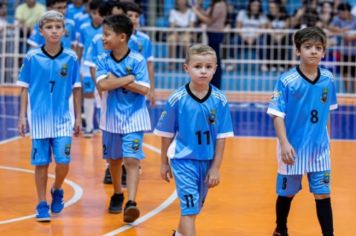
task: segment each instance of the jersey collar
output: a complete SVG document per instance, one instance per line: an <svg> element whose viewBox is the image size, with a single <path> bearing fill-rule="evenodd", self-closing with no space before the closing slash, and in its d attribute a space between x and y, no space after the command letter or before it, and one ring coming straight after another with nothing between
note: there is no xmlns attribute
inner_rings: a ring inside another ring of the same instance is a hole
<svg viewBox="0 0 356 236"><path fill-rule="evenodd" d="M59 51L56 55L53 55L53 56L48 53L45 49L44 44L41 48L42 52L47 56L52 59L54 59L58 57L63 51L63 47L61 44L61 47Z"/></svg>
<svg viewBox="0 0 356 236"><path fill-rule="evenodd" d="M304 79L308 82L314 85L315 84L319 81L320 77L320 69L318 66L317 78L313 81L309 79L306 75L301 72L303 71L301 71L299 66L296 67L296 68L298 72L302 77Z"/></svg>
<svg viewBox="0 0 356 236"><path fill-rule="evenodd" d="M209 89L206 95L201 99L195 96L192 92L189 87L189 83L187 83L185 87L189 95L195 100L200 103L202 103L206 101L210 96L212 90L212 86L210 85L209 84Z"/></svg>
<svg viewBox="0 0 356 236"><path fill-rule="evenodd" d="M110 52L110 56L116 63L120 63L122 61L129 55L130 51L130 49L128 49L127 53L119 60L116 59L113 54L113 51Z"/></svg>

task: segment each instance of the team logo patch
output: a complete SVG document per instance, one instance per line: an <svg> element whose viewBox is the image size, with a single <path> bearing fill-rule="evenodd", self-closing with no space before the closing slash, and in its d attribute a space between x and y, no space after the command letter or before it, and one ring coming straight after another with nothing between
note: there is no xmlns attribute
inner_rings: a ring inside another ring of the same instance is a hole
<svg viewBox="0 0 356 236"><path fill-rule="evenodd" d="M322 182L323 183L326 185L328 185L330 182L330 173L324 173L323 179Z"/></svg>
<svg viewBox="0 0 356 236"><path fill-rule="evenodd" d="M66 144L65 147L65 151L64 152L66 156L69 156L70 154L71 148L71 144Z"/></svg>
<svg viewBox="0 0 356 236"><path fill-rule="evenodd" d="M216 116L216 110L212 109L214 110L211 110L209 115L208 120L210 124L215 124Z"/></svg>
<svg viewBox="0 0 356 236"><path fill-rule="evenodd" d="M143 49L143 45L142 44L138 44L138 49L139 53L141 53Z"/></svg>
<svg viewBox="0 0 356 236"><path fill-rule="evenodd" d="M135 139L134 141L133 139L132 148L134 151L138 151L140 148L140 141L137 139Z"/></svg>
<svg viewBox="0 0 356 236"><path fill-rule="evenodd" d="M281 92L279 91L274 91L271 99L273 100L277 100L281 95Z"/></svg>
<svg viewBox="0 0 356 236"><path fill-rule="evenodd" d="M127 74L132 74L132 68L128 66L127 65L126 70Z"/></svg>
<svg viewBox="0 0 356 236"><path fill-rule="evenodd" d="M327 101L328 97L327 98L328 93L328 89L324 88L322 91L321 102L324 103Z"/></svg>
<svg viewBox="0 0 356 236"><path fill-rule="evenodd" d="M62 77L66 77L68 73L68 69L67 64L63 64L65 65L62 65L60 72L60 74Z"/></svg>

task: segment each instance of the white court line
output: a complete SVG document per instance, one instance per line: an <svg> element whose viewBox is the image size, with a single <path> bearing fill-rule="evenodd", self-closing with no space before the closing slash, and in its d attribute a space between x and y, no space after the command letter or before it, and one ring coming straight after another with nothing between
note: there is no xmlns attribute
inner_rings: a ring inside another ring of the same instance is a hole
<svg viewBox="0 0 356 236"><path fill-rule="evenodd" d="M66 202L65 202L64 206L65 208L70 206L76 203L82 197L83 193L83 189L77 184L72 181L65 179L64 182L65 183L69 185L74 189L74 193L73 197ZM13 223L16 222L28 219L33 218L37 215L33 214L21 217L5 220L0 221L0 225L3 224ZM34 174L34 171L25 169L12 167L4 166L0 165L0 169L4 169L5 170L22 172L27 173ZM52 173L47 176L54 179L55 177ZM8 141L10 140L5 140Z"/></svg>
<svg viewBox="0 0 356 236"><path fill-rule="evenodd" d="M156 208L141 217L140 216L137 220L130 224L125 225L113 231L104 234L104 236L113 236L130 229L140 224L156 215L165 209L175 201L177 197L176 191L174 191L163 203ZM147 144L144 143L143 146L159 154L161 153L160 149L157 148L151 145Z"/></svg>

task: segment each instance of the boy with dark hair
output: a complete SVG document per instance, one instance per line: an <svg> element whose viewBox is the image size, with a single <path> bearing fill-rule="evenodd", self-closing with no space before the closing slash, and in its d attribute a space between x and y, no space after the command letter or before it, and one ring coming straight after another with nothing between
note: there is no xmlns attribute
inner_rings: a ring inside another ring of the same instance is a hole
<svg viewBox="0 0 356 236"><path fill-rule="evenodd" d="M300 64L282 75L276 84L273 96L268 108L267 113L272 117L279 143L277 155L278 159L277 192L278 196L276 204L277 225L273 236L288 236L287 221L292 199L301 189L302 176L307 172L309 183L309 190L314 194L319 222L324 236L333 236L333 222L330 195L330 147L327 127L330 111L337 108L336 92L333 74L326 69L319 66L320 60L324 57L327 43L326 34L319 27L309 27L295 32L294 39L297 56L300 56Z"/></svg>
<svg viewBox="0 0 356 236"><path fill-rule="evenodd" d="M24 137L26 130L26 115L25 115L29 99L29 120L32 143L31 162L35 167L35 178L36 186L39 202L37 206L37 221L50 221L49 207L46 200L46 191L48 176L48 168L53 154L56 163L55 176L55 180L51 190L52 199L51 208L51 213L60 213L64 207L63 198L64 193L62 187L63 182L69 170L69 164L71 160L70 154L72 139L72 126L69 108L69 98L73 90L76 116L74 128L75 135L79 135L81 122L80 115L80 84L78 62L75 52L69 49L64 48L61 44L61 39L65 32L64 27L64 18L62 14L56 11L47 11L40 17L39 24L40 31L45 39L45 44L40 48L34 49L28 52L22 66L17 84L22 87L20 96L21 102L18 129L20 135Z"/></svg>
<svg viewBox="0 0 356 236"><path fill-rule="evenodd" d="M228 103L224 94L218 89L210 84L217 67L217 57L215 52L210 46L204 45L194 45L188 50L185 63L184 68L191 78L191 81L185 86L180 88L171 95L168 99L164 110L162 113L154 133L162 137L161 158L161 177L169 183L173 173L181 209L181 215L177 230L172 234L176 236L189 235L196 235L195 224L196 218L202 208L209 188L217 186L220 181L220 168L222 163L225 139L233 136L232 122Z"/></svg>
<svg viewBox="0 0 356 236"><path fill-rule="evenodd" d="M130 50L128 46L128 41L132 33L132 23L128 17L121 15L106 17L103 24L103 42L104 48L108 51L100 55L97 61L97 69L96 74L97 86L102 94L102 108L100 126L103 133L103 158L109 161L110 170L112 178L114 193L111 198L109 209L110 213L116 214L121 212L124 199L121 184L121 166L124 161L127 172L127 182L128 200L125 205L124 210L124 222L129 223L134 221L138 218L140 213L135 200L139 181L139 171L140 161L145 157L142 149L143 137L143 132L151 129L150 119L146 105L145 95L149 92L150 87L146 62L142 55Z"/></svg>

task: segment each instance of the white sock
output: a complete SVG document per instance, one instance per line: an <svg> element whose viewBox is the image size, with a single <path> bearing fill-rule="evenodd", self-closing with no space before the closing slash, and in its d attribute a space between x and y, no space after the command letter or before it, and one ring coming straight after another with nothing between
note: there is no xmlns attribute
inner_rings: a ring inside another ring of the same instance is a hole
<svg viewBox="0 0 356 236"><path fill-rule="evenodd" d="M181 232L176 231L175 232L174 236L183 236L183 234L179 233Z"/></svg>
<svg viewBox="0 0 356 236"><path fill-rule="evenodd" d="M93 125L94 107L94 98L84 98L84 114L86 122L86 131L89 132L93 130Z"/></svg>

